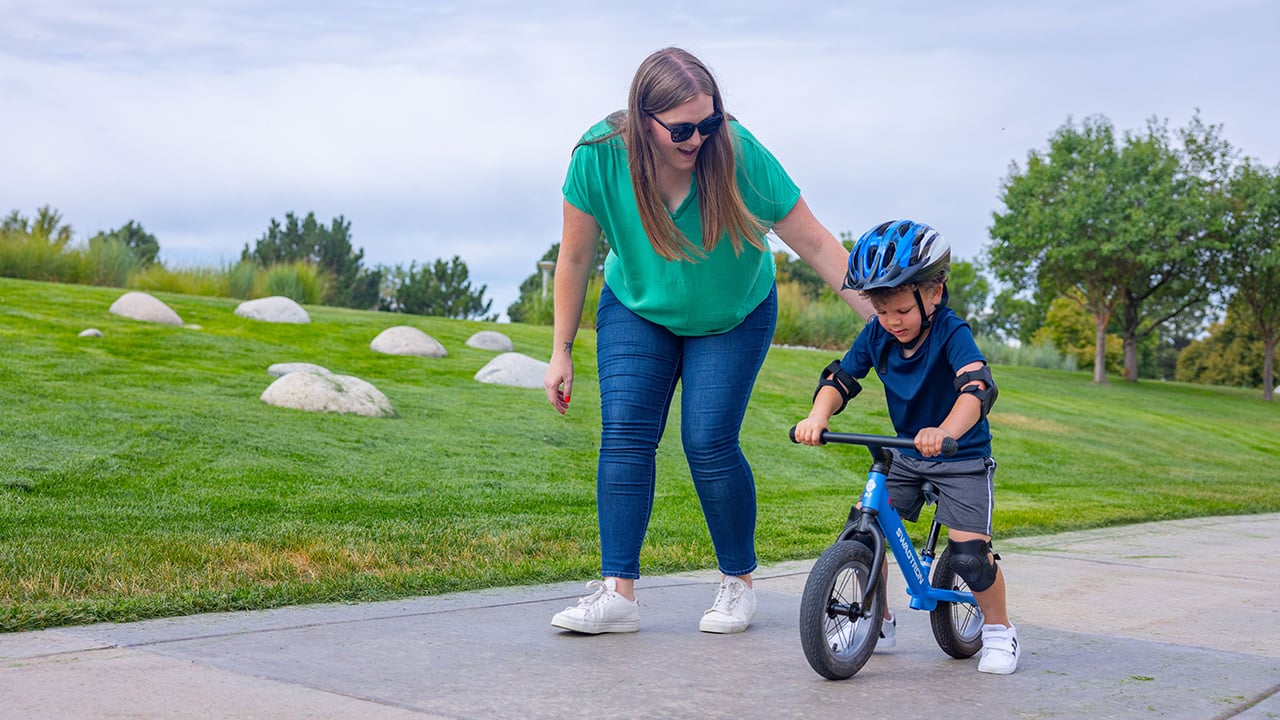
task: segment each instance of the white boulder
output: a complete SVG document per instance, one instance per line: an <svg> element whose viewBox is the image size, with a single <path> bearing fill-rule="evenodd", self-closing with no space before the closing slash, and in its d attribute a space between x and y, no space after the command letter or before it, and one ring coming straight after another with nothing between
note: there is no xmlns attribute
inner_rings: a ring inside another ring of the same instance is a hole
<svg viewBox="0 0 1280 720"><path fill-rule="evenodd" d="M509 352L497 356L475 374L474 378L477 382L528 388L543 388L545 375L550 364L519 353Z"/></svg>
<svg viewBox="0 0 1280 720"><path fill-rule="evenodd" d="M164 303L148 293L137 291L126 292L109 307L109 312L131 319L177 326L182 326L183 322L179 315Z"/></svg>
<svg viewBox="0 0 1280 720"><path fill-rule="evenodd" d="M332 374L330 370L321 366L309 363L301 362L295 362L293 363L278 363L270 365L267 370L268 374L273 377L281 377L292 372L310 372L325 375Z"/></svg>
<svg viewBox="0 0 1280 720"><path fill-rule="evenodd" d="M279 296L273 296L244 302L235 309L235 315L255 320L280 323L307 324L311 322L309 315L298 303L290 298Z"/></svg>
<svg viewBox="0 0 1280 720"><path fill-rule="evenodd" d="M387 329L380 333L371 343L371 348L375 351L387 354L432 357L447 357L447 351L439 342L421 330L410 326L396 326Z"/></svg>
<svg viewBox="0 0 1280 720"><path fill-rule="evenodd" d="M275 380L261 395L261 401L274 406L316 412L329 412L345 414L356 414L371 417L390 417L395 415L394 409L386 396L370 383L351 376L305 372L291 372Z"/></svg>
<svg viewBox="0 0 1280 720"><path fill-rule="evenodd" d="M470 347L484 350L488 350L502 352L508 352L514 349L512 341L507 336L502 333L494 331L479 331L470 337L465 344Z"/></svg>

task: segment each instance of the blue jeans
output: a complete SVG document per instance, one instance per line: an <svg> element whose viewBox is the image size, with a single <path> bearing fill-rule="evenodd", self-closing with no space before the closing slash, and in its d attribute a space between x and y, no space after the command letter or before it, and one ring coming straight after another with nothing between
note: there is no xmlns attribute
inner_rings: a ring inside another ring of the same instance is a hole
<svg viewBox="0 0 1280 720"><path fill-rule="evenodd" d="M734 329L714 336L680 337L624 308L607 286L602 289L597 315L597 354L603 425L597 477L597 496L602 553L602 569L604 577L639 578L641 548L651 513L655 489L656 453L666 423L677 382L681 382L681 432L683 448L717 556L719 571L727 575L747 575L757 568L754 542L756 503L753 473L739 446L739 432L754 383L772 340L777 314L776 289Z"/></svg>

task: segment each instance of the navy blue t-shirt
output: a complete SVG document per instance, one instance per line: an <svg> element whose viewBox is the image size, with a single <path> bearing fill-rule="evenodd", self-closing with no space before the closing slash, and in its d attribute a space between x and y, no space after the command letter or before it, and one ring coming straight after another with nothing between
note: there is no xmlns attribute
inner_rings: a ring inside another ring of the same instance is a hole
<svg viewBox="0 0 1280 720"><path fill-rule="evenodd" d="M912 440L921 428L939 426L953 409L958 393L953 383L959 369L975 361L986 363L968 325L950 308L942 306L937 309L929 334L910 358L904 357L901 344L881 326L875 317L869 320L841 362L842 368L856 379L864 378L874 367L884 387L889 413L898 436ZM991 453L991 439L988 420L984 417L958 440L958 452L951 457L935 456L929 460L947 461L989 457ZM905 455L921 458L917 450L901 450Z"/></svg>

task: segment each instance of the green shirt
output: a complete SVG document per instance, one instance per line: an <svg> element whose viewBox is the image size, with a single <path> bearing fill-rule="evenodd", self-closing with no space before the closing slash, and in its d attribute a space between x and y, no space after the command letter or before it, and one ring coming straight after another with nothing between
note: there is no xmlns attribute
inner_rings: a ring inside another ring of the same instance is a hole
<svg viewBox="0 0 1280 720"><path fill-rule="evenodd" d="M646 319L685 337L723 333L735 327L769 295L774 283L775 268L771 252L747 244L736 254L726 234L709 254L696 260L667 260L655 251L642 226L628 166L627 152L620 136L604 142L579 146L574 150L563 189L566 201L591 216L599 223L610 246L604 269L605 282L623 305ZM746 207L767 229L789 213L800 197L800 192L775 157L736 121L725 124L733 132L738 186ZM697 247L703 246L700 210L697 200L697 177L694 173L687 198L671 216L678 229ZM603 136L611 130L603 120L586 132L583 139Z"/></svg>

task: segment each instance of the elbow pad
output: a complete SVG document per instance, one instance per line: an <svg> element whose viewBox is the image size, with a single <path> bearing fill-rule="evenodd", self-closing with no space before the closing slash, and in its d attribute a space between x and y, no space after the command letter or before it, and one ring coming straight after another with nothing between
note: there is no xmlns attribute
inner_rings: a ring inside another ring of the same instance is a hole
<svg viewBox="0 0 1280 720"><path fill-rule="evenodd" d="M955 377L954 386L959 394L972 394L980 400L981 418L986 418L991 408L994 404L998 396L998 390L988 366L983 365L980 369L959 374ZM980 389L978 385L969 385L976 380L985 383L986 387Z"/></svg>
<svg viewBox="0 0 1280 720"><path fill-rule="evenodd" d="M839 393L842 400L841 405L833 414L838 414L844 410L849 400L857 396L862 388L855 378L841 368L840 360L833 360L822 372L814 396L815 400L822 387L832 387Z"/></svg>

